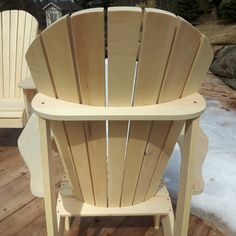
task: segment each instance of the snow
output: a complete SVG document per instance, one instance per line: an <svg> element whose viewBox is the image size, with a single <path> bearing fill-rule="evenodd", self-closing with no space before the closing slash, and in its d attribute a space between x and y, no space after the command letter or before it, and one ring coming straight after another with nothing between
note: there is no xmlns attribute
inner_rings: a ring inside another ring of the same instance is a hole
<svg viewBox="0 0 236 236"><path fill-rule="evenodd" d="M227 235L231 236L236 235L236 156L236 112L232 111L227 111L224 109L219 101L212 100L208 100L208 105L204 114L202 115L200 124L209 139L209 149L203 168L203 175L205 183L205 190L199 195L192 196L192 207L191 212L196 215L214 224ZM172 197L176 200L178 185L178 177L180 162L180 154L179 147L176 146L173 153L165 173L165 181Z"/></svg>

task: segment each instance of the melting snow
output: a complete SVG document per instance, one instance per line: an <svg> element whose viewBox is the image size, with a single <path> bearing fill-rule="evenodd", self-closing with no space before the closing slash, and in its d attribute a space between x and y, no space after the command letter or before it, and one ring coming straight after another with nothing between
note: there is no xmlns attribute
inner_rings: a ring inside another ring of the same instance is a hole
<svg viewBox="0 0 236 236"><path fill-rule="evenodd" d="M227 235L231 236L236 235L236 112L223 110L221 103L218 101L209 100L207 108L204 114L202 115L200 124L209 139L209 149L203 168L203 175L205 183L205 188L202 194L193 196L192 201L192 213L208 221L213 223ZM178 177L180 162L180 154L178 146L176 146L169 163L165 175L165 180L168 188L172 196L176 199L178 184Z"/></svg>

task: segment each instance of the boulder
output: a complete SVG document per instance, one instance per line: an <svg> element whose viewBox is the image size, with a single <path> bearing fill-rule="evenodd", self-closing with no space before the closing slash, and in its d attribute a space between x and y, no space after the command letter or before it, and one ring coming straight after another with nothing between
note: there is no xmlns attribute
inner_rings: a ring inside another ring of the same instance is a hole
<svg viewBox="0 0 236 236"><path fill-rule="evenodd" d="M226 46L222 49L216 52L215 57L212 64L211 65L210 69L214 74L218 76L227 84L231 87L235 89L236 89L236 45L229 45L231 46Z"/></svg>

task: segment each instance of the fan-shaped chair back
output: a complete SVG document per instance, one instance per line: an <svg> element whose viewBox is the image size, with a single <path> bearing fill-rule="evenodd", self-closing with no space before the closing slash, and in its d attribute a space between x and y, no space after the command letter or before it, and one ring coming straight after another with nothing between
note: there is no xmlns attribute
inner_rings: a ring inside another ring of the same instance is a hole
<svg viewBox="0 0 236 236"><path fill-rule="evenodd" d="M25 54L29 46L33 40L36 36L38 28L38 23L36 19L30 14L24 11L18 10L12 10L0 12L0 98L23 98L20 88L18 88L17 84L20 80L28 78L30 74L25 58Z"/></svg>
<svg viewBox="0 0 236 236"><path fill-rule="evenodd" d="M194 93L198 90L212 59L212 51L208 41L200 32L183 19L165 11L154 9L145 9L143 13L140 7L110 7L105 16L103 8L84 10L63 17L40 34L33 42L26 55L30 70L38 91L46 95L70 102L98 106L140 106L166 102L178 99ZM110 207L128 206L142 202L154 196L158 189L166 166L183 125L185 121L90 121L86 122L78 121L51 121L51 126L64 166L75 196L81 200L92 205Z"/></svg>

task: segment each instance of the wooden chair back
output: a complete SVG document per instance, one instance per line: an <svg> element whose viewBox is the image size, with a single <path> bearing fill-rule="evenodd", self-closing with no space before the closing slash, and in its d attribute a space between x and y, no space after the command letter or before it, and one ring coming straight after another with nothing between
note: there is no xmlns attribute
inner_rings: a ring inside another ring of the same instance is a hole
<svg viewBox="0 0 236 236"><path fill-rule="evenodd" d="M23 98L21 90L17 85L20 80L25 79L30 76L30 74L25 58L25 54L29 46L33 40L36 36L38 28L38 23L36 19L30 14L24 11L18 10L8 10L6 11L0 12L0 98L18 98L16 99Z"/></svg>
<svg viewBox="0 0 236 236"><path fill-rule="evenodd" d="M106 17L102 8L84 10L63 17L40 34L33 42L26 55L30 70L38 91L46 95L74 103L79 103L97 106L137 106L168 102L192 94L198 90L212 59L212 51L208 41L199 31L183 19L168 12L156 9L145 9L143 13L140 7L110 7L107 12ZM116 207L133 205L144 201L154 196L158 189L166 166L183 125L185 121L93 121L85 122L51 121L51 127L68 177L74 193L80 200L93 205L107 207Z"/></svg>

